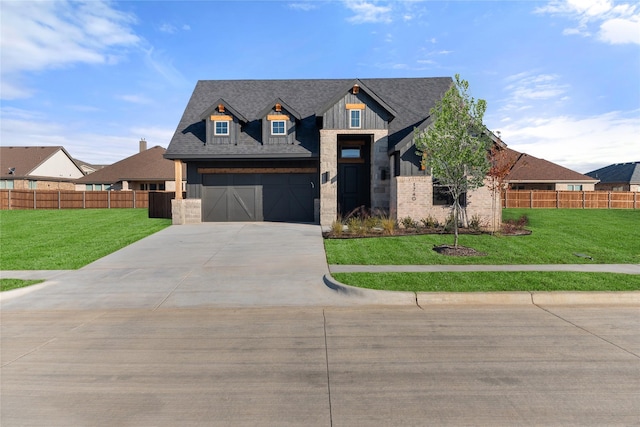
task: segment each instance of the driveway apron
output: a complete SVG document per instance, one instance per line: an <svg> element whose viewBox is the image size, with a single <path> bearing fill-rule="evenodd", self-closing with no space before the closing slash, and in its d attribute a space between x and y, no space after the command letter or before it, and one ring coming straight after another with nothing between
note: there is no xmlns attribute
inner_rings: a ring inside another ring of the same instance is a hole
<svg viewBox="0 0 640 427"><path fill-rule="evenodd" d="M194 225L172 226L79 269L59 275L34 291L18 297L2 299L2 309L65 309L158 308L205 306L240 307L244 306L341 305L366 304L389 303L391 295L372 292L357 294L345 294L328 288L323 281L323 276L329 273L324 250L320 226L307 224L264 223L205 223ZM407 303L405 295L398 295L399 303Z"/></svg>

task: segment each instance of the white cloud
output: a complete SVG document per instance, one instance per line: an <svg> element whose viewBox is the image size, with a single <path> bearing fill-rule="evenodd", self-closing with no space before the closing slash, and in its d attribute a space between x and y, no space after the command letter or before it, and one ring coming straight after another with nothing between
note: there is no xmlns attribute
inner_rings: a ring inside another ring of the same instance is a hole
<svg viewBox="0 0 640 427"><path fill-rule="evenodd" d="M78 63L107 64L117 62L120 53L115 49L137 45L141 40L132 32L131 25L135 23L135 17L113 9L108 3L97 1L78 3L63 1L31 2L4 1L2 5L2 25L0 29L0 49L2 57L2 98L7 99L27 97L32 94L23 81L23 73L63 67Z"/></svg>
<svg viewBox="0 0 640 427"><path fill-rule="evenodd" d="M563 35L579 35L587 37L595 34L598 39L606 43L615 44L640 44L640 8L637 4L629 3L615 3L610 0L570 0L564 1L554 0L544 6L535 9L535 13L566 17L578 23L578 27L570 27L563 30Z"/></svg>
<svg viewBox="0 0 640 427"><path fill-rule="evenodd" d="M163 23L159 28L160 31L163 32L170 34L174 34L177 30L176 27L170 24L166 23Z"/></svg>
<svg viewBox="0 0 640 427"><path fill-rule="evenodd" d="M640 145L637 141L637 135L640 135L640 110L627 112L615 111L595 116L581 117L572 116L540 117L529 116L518 119L504 118L501 122L502 127L495 127L494 131L500 131L503 138L510 148L544 159L583 173L614 163L640 160Z"/></svg>
<svg viewBox="0 0 640 427"><path fill-rule="evenodd" d="M311 2L309 1L305 1L307 2L300 2L290 3L289 2L288 7L292 9L304 11L310 11L316 9L317 6Z"/></svg>
<svg viewBox="0 0 640 427"><path fill-rule="evenodd" d="M124 129L121 135L93 133L74 129L67 125L50 121L42 114L14 108L2 108L2 114L3 118L0 130L0 140L2 146L62 146L74 157L93 164L111 164L137 153L139 148L138 141L143 136L148 142L149 147L159 145L166 148L175 130L149 126ZM38 127L32 124L37 121Z"/></svg>
<svg viewBox="0 0 640 427"><path fill-rule="evenodd" d="M561 83L560 76L553 74L538 74L531 72L523 72L506 78L506 85L504 90L508 92L507 98L502 101L504 104L500 111L520 111L532 108L534 103L542 100L547 101L555 99L560 102L570 99L566 94L569 85Z"/></svg>
<svg viewBox="0 0 640 427"><path fill-rule="evenodd" d="M347 21L355 24L370 23L388 23L392 22L391 14L392 8L389 6L379 6L371 2L356 0L346 0L344 4L348 9L352 11L355 15L347 19Z"/></svg>

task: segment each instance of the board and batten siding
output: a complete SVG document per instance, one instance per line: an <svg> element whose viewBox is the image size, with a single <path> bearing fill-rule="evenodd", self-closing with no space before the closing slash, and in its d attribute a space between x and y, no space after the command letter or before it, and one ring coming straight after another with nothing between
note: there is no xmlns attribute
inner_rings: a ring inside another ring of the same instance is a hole
<svg viewBox="0 0 640 427"><path fill-rule="evenodd" d="M214 113L207 118L207 143L218 145L225 145L236 144L238 140L239 127L239 122L237 118L227 114L220 114ZM225 136L215 136L215 121L219 119L229 122L229 135Z"/></svg>
<svg viewBox="0 0 640 427"><path fill-rule="evenodd" d="M296 141L296 125L295 118L283 108L282 111L278 112L273 109L262 119L262 140L264 145L285 144L294 144ZM271 135L271 120L268 120L273 117L276 117L284 119L286 117L285 123L286 129L286 135L280 136L275 136Z"/></svg>
<svg viewBox="0 0 640 427"><path fill-rule="evenodd" d="M389 115L377 102L361 90L358 94L348 93L323 114L323 125L324 129L350 129L349 124L350 115L346 104L364 104L365 106L361 114L361 125L360 129L366 130L371 129L388 129L388 125Z"/></svg>

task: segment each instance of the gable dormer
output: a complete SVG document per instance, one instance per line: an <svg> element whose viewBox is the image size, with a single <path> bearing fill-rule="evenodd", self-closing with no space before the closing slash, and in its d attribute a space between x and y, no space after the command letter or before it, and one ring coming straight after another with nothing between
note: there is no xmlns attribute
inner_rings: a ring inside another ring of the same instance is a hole
<svg viewBox="0 0 640 427"><path fill-rule="evenodd" d="M262 141L264 145L273 144L294 144L296 141L296 130L301 118L300 114L292 107L279 98L277 98L258 114L258 118L262 123Z"/></svg>
<svg viewBox="0 0 640 427"><path fill-rule="evenodd" d="M389 122L391 122L397 114L388 104L379 97L363 83L357 79L339 92L320 110L315 115L322 118L322 127L325 129L347 129L351 130L366 129L388 129Z"/></svg>
<svg viewBox="0 0 640 427"><path fill-rule="evenodd" d="M206 122L206 144L216 144L221 145L230 144L234 145L238 143L241 123L247 123L248 120L240 113L228 104L228 103L221 98L201 114L200 119Z"/></svg>

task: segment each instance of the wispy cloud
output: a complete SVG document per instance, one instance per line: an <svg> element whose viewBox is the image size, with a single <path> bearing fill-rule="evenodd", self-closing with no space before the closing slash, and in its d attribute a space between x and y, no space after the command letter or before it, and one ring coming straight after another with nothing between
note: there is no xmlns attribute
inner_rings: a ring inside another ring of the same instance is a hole
<svg viewBox="0 0 640 427"><path fill-rule="evenodd" d="M144 60L146 65L155 72L162 76L168 82L175 86L185 86L191 84L182 73L173 65L173 61L164 54L164 52L155 50L153 47L146 50Z"/></svg>
<svg viewBox="0 0 640 427"><path fill-rule="evenodd" d="M501 127L492 130L499 130L505 142L513 149L546 159L582 173L590 171L614 163L640 160L640 144L637 144L637 135L640 135L640 122L638 118L640 110L626 112L616 111L593 116L581 117L566 115L553 117L525 116L504 122Z"/></svg>
<svg viewBox="0 0 640 427"><path fill-rule="evenodd" d="M309 11L313 10L317 8L317 5L313 3L310 1L305 1L303 2L298 2L290 3L289 2L288 7L295 10L305 11Z"/></svg>
<svg viewBox="0 0 640 427"><path fill-rule="evenodd" d="M536 8L534 12L538 14L547 14L555 16L565 16L576 23L576 27L568 27L563 30L563 35L579 35L585 37L596 36L600 41L611 44L640 44L640 8L637 4L629 3L620 3L609 0L554 0L541 7Z"/></svg>
<svg viewBox="0 0 640 427"><path fill-rule="evenodd" d="M548 104L549 100L565 101L569 99L566 94L570 87L569 85L561 82L560 76L553 74L549 74L529 72L525 72L506 77L504 91L507 92L507 98L502 100L503 105L501 111L520 111L532 108L537 101L544 101Z"/></svg>
<svg viewBox="0 0 640 427"><path fill-rule="evenodd" d="M344 5L355 14L346 21L356 24L373 23L388 23L392 22L391 14L392 8L389 6L380 6L368 1L356 0L345 0Z"/></svg>
<svg viewBox="0 0 640 427"><path fill-rule="evenodd" d="M117 99L122 100L129 103L144 105L147 104L151 104L153 101L147 97L143 95L133 94L126 94L124 95L118 95L114 97Z"/></svg>
<svg viewBox="0 0 640 427"><path fill-rule="evenodd" d="M95 1L73 4L65 1L45 2L23 2L11 1L2 3L2 25L0 29L0 48L2 52L1 89L3 99L12 99L31 96L32 92L29 88L23 73L63 67L78 63L109 64L117 62L120 55L118 48L136 46L141 40L130 27L135 23L135 17L112 8L109 3Z"/></svg>

